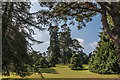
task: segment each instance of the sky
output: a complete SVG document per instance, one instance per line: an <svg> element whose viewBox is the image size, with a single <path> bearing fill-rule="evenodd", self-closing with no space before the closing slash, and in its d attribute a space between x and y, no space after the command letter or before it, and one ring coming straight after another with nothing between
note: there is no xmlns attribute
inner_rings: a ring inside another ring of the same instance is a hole
<svg viewBox="0 0 120 80"><path fill-rule="evenodd" d="M101 21L101 17L99 13L98 15L94 16L92 21L86 24L86 27L85 27L80 30L77 30L79 29L75 26L70 26L71 31L71 35L72 39L77 39L81 44L84 48L83 52L84 51L87 55L88 54L93 51L94 51L97 45L97 42L100 40L98 36L99 34L100 31L101 33L100 27L102 27ZM34 50L42 52L46 52L46 51L48 47L50 42L49 41L50 39L49 32L46 30L43 31L35 30L36 35L34 35L34 38L41 41L45 41L43 43L38 45L39 44L36 44L32 46ZM32 6L30 11L33 12L35 12L41 9L41 8L38 3L34 2L32 4L34 5Z"/></svg>

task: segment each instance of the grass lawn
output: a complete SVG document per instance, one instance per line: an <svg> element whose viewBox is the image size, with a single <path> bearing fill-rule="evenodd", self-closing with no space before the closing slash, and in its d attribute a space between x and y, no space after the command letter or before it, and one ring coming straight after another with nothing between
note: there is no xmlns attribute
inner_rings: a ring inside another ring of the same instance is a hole
<svg viewBox="0 0 120 80"><path fill-rule="evenodd" d="M118 74L113 74L105 75L101 74L93 73L86 69L89 67L86 65L84 65L84 69L82 70L72 70L67 66L69 65L59 65L61 64L57 65L56 67L48 68L43 68L45 69L41 68L40 71L44 74L42 75L46 78L118 78ZM41 78L39 74L35 73L37 74L30 75L32 76L28 76L25 78ZM13 75L9 76L11 77L7 77L3 76L3 78L20 78L20 77Z"/></svg>

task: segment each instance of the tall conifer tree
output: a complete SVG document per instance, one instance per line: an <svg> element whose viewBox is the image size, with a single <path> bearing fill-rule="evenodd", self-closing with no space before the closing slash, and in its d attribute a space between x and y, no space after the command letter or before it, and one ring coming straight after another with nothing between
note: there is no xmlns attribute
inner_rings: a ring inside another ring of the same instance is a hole
<svg viewBox="0 0 120 80"><path fill-rule="evenodd" d="M30 50L31 44L27 41L30 40L34 42L41 43L41 41L39 41L35 40L32 36L34 34L33 27L39 29L39 30L43 30L42 27L37 24L37 21L35 21L36 13L30 13L31 2L3 2L2 5L2 13L3 11L2 18L2 50L2 66L3 74L8 75L10 75L10 72L14 72L23 77L27 75L29 75L29 73L27 69L28 64L29 66L33 64L33 59L29 56L28 52L29 48Z"/></svg>
<svg viewBox="0 0 120 80"><path fill-rule="evenodd" d="M118 57L116 53L116 48L114 44L110 38L109 40L109 37L104 33L106 32L101 32L99 36L101 40L98 42L98 47L96 47L96 49L92 55L89 60L89 70L92 72L103 74L118 73L120 73L120 69L118 61Z"/></svg>
<svg viewBox="0 0 120 80"><path fill-rule="evenodd" d="M72 55L72 49L71 51L72 42L71 33L70 35L71 31L68 26L67 28L67 26L68 25L63 25L61 26L62 30L59 34L60 48L60 52L62 57L61 57L64 64L66 64L67 61L69 64L70 60L70 59Z"/></svg>
<svg viewBox="0 0 120 80"><path fill-rule="evenodd" d="M53 26L51 25L48 30L49 30L50 38L50 45L48 49L49 57L50 55L49 60L51 64L51 66L52 66L56 67L54 66L59 62L60 52L59 46L58 35L58 30L59 30L58 26Z"/></svg>

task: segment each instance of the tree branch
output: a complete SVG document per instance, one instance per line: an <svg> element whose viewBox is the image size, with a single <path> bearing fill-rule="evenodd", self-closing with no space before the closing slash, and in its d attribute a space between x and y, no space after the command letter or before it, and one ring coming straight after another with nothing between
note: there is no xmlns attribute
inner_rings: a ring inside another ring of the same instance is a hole
<svg viewBox="0 0 120 80"><path fill-rule="evenodd" d="M81 7L79 6L78 8L87 10L92 11L93 11L101 13L101 10L100 9L96 9L85 7ZM74 8L73 7L73 9L74 9Z"/></svg>
<svg viewBox="0 0 120 80"><path fill-rule="evenodd" d="M107 2L104 3L110 8L112 8L112 5Z"/></svg>
<svg viewBox="0 0 120 80"><path fill-rule="evenodd" d="M96 2L102 7L100 8L104 8L111 16L113 19L113 15L112 11L107 8L105 3L105 1L103 5L103 2ZM108 5L108 4L107 3L107 5Z"/></svg>
<svg viewBox="0 0 120 80"><path fill-rule="evenodd" d="M107 33L108 37L114 41L116 37L110 28L108 23L107 20L106 9L103 7L101 7L102 11L101 16L102 14L102 19L101 20L104 28L103 28L106 33ZM105 3L100 3L104 6L105 6Z"/></svg>

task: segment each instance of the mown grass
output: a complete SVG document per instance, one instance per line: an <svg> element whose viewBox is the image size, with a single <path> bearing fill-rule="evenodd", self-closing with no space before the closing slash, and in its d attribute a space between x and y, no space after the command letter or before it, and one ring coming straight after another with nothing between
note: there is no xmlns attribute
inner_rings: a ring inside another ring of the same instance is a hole
<svg viewBox="0 0 120 80"><path fill-rule="evenodd" d="M42 75L46 78L118 78L118 74L111 74L105 75L101 74L93 73L88 70L88 66L86 65L83 66L85 67L81 70L71 70L68 65L62 65L60 64L55 67L49 68L42 68L38 69L44 74ZM39 74L35 73L33 75L25 77L28 78L41 78ZM12 75L8 77L3 76L3 78L21 78L15 75Z"/></svg>
<svg viewBox="0 0 120 80"><path fill-rule="evenodd" d="M54 74L58 74L55 69L47 68L40 68L39 71L43 73L49 73Z"/></svg>

